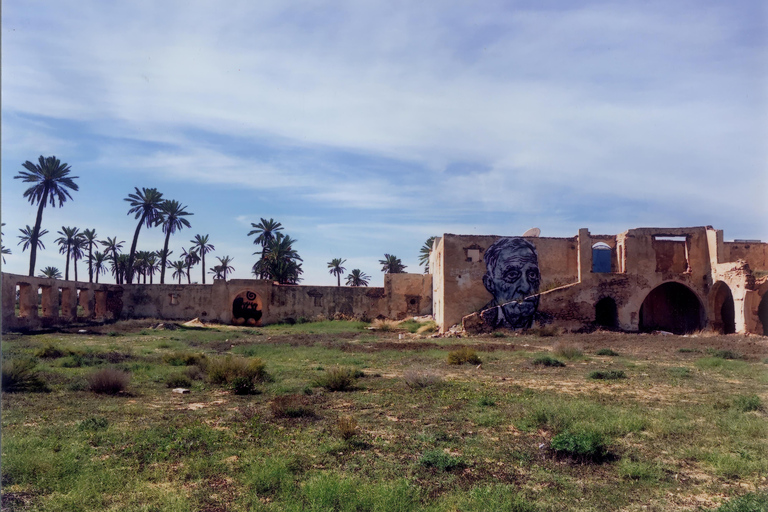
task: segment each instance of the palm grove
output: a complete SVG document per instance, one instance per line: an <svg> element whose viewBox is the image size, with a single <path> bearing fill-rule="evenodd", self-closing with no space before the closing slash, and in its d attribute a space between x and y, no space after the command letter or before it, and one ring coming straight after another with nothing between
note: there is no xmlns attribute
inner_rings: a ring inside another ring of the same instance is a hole
<svg viewBox="0 0 768 512"><path fill-rule="evenodd" d="M159 284L165 284L166 270L180 285L184 279L191 284L193 267L200 264L201 283L206 283L206 255L216 250L208 235L196 234L175 260L169 246L171 235L191 226L188 217L194 214L177 200L165 198L156 188L137 188L124 199L129 204L128 215L133 215L137 222L130 247L116 236L99 239L95 230L62 225L54 241L64 258L64 279L69 280L71 263L74 280L78 281L78 261L85 261L89 282L98 283L99 276L110 272L117 284L153 284L154 276L159 273ZM28 161L21 165L25 169L13 177L31 185L22 194L37 210L34 227L19 228L19 245L30 252L29 277L34 275L37 251L45 248L42 238L50 232L42 228L43 214L46 207L61 208L79 189L76 176L71 176L71 167L54 156L45 157L41 155L36 163ZM247 234L259 249L253 254L259 256L251 271L256 278L272 280L282 284L296 284L301 281L302 260L295 248L297 240L283 232L284 227L273 219L261 218L259 223L251 223L253 229ZM159 228L165 234L163 248L155 250L138 250L138 242L142 229ZM207 270L216 279L226 279L228 274L234 271L231 256L215 257L219 262ZM383 273L402 273L406 267L397 256L386 254L380 262ZM367 286L371 278L359 269L352 269L345 279L347 286ZM329 272L337 278L337 285L341 287L341 278L346 271L344 258L335 258L328 264ZM39 277L62 279L62 274L59 268L48 266L39 270ZM434 236L422 246L419 261L428 270L428 260ZM11 253L10 249L0 245L3 257Z"/></svg>

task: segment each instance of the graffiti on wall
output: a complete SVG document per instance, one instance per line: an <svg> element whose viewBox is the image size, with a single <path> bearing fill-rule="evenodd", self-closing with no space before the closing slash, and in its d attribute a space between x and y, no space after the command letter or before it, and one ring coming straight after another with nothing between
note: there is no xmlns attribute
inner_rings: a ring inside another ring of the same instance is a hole
<svg viewBox="0 0 768 512"><path fill-rule="evenodd" d="M523 238L515 237L506 237L498 240L485 251L484 258L486 265L486 273L483 277L483 283L493 299L482 308L480 315L486 323L493 329L503 327L517 329L531 327L539 304L539 294L540 276L537 251L534 245Z"/></svg>
<svg viewBox="0 0 768 512"><path fill-rule="evenodd" d="M261 297L257 293L247 290L239 293L235 298L233 302L233 323L240 325L244 324L257 326L261 325L262 311L262 304Z"/></svg>

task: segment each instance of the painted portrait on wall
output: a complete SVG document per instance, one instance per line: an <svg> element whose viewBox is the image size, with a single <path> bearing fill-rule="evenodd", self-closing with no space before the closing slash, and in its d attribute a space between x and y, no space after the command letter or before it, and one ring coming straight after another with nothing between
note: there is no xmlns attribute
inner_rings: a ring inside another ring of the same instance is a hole
<svg viewBox="0 0 768 512"><path fill-rule="evenodd" d="M483 309L480 314L486 324L495 329L502 327L518 329L531 327L539 304L539 295L540 276L537 251L534 245L521 237L506 237L498 240L486 250L484 257L487 271L483 278L484 285L494 298Z"/></svg>

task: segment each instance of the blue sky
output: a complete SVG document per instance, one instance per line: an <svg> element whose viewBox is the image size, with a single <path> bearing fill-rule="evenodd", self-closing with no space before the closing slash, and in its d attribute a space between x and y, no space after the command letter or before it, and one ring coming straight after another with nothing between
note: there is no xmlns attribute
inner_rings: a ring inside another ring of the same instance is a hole
<svg viewBox="0 0 768 512"><path fill-rule="evenodd" d="M71 166L81 188L63 208L45 210L42 226L50 231L36 266L65 266L53 240L61 225L96 229L100 238L117 236L129 248L135 224L123 199L137 187L154 187L189 207L191 226L170 238L174 256L197 234L209 234L217 255L234 257L235 277L249 278L255 247L246 235L261 216L281 221L304 260L304 284L336 284L326 265L334 257L345 258L347 271L360 267L379 286L383 281L378 260L386 253L398 255L411 271L418 271L417 252L427 237L444 233L517 235L537 225L545 236L573 236L581 226L595 233L617 233L633 227L712 225L725 231L725 238L768 238L768 17L764 1L488 2L303 1L299 2L164 2L32 1L13 0L2 3L2 216L5 246L13 251L3 270L26 274L29 256L16 245L19 227L34 224L35 208L21 198L25 185L14 178L24 161L54 154ZM162 234L158 228L141 232L139 249L155 250L162 247Z"/></svg>

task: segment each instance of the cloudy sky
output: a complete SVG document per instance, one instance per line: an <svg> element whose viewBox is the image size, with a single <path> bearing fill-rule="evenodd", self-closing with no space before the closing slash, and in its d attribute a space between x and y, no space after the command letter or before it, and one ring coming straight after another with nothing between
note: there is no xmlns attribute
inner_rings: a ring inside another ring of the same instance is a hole
<svg viewBox="0 0 768 512"><path fill-rule="evenodd" d="M14 178L24 161L54 155L70 165L81 189L60 209L46 208L43 219L45 251L38 253L37 267L65 265L53 242L62 225L96 229L100 238L117 236L129 248L135 224L123 199L137 187L153 187L188 206L192 227L172 236L171 247L177 256L195 234L209 234L217 255L234 257L235 277L249 278L256 248L246 235L261 216L281 221L304 260L304 284L336 284L326 265L334 257L345 258L347 271L357 267L372 277L372 286L383 282L378 260L386 253L398 255L411 271L419 272L417 253L427 237L444 233L517 235L536 225L544 236L573 236L581 226L595 233L616 233L640 226L714 226L725 231L725 238L768 238L768 19L764 1L489 1L477 2L425 1L133 1L129 2L6 0L2 5L2 216L5 246L14 251L2 269L25 275L29 257L16 244L19 227L34 224L36 209L21 197L26 185ZM138 249L161 249L163 235L158 228L142 232Z"/></svg>

